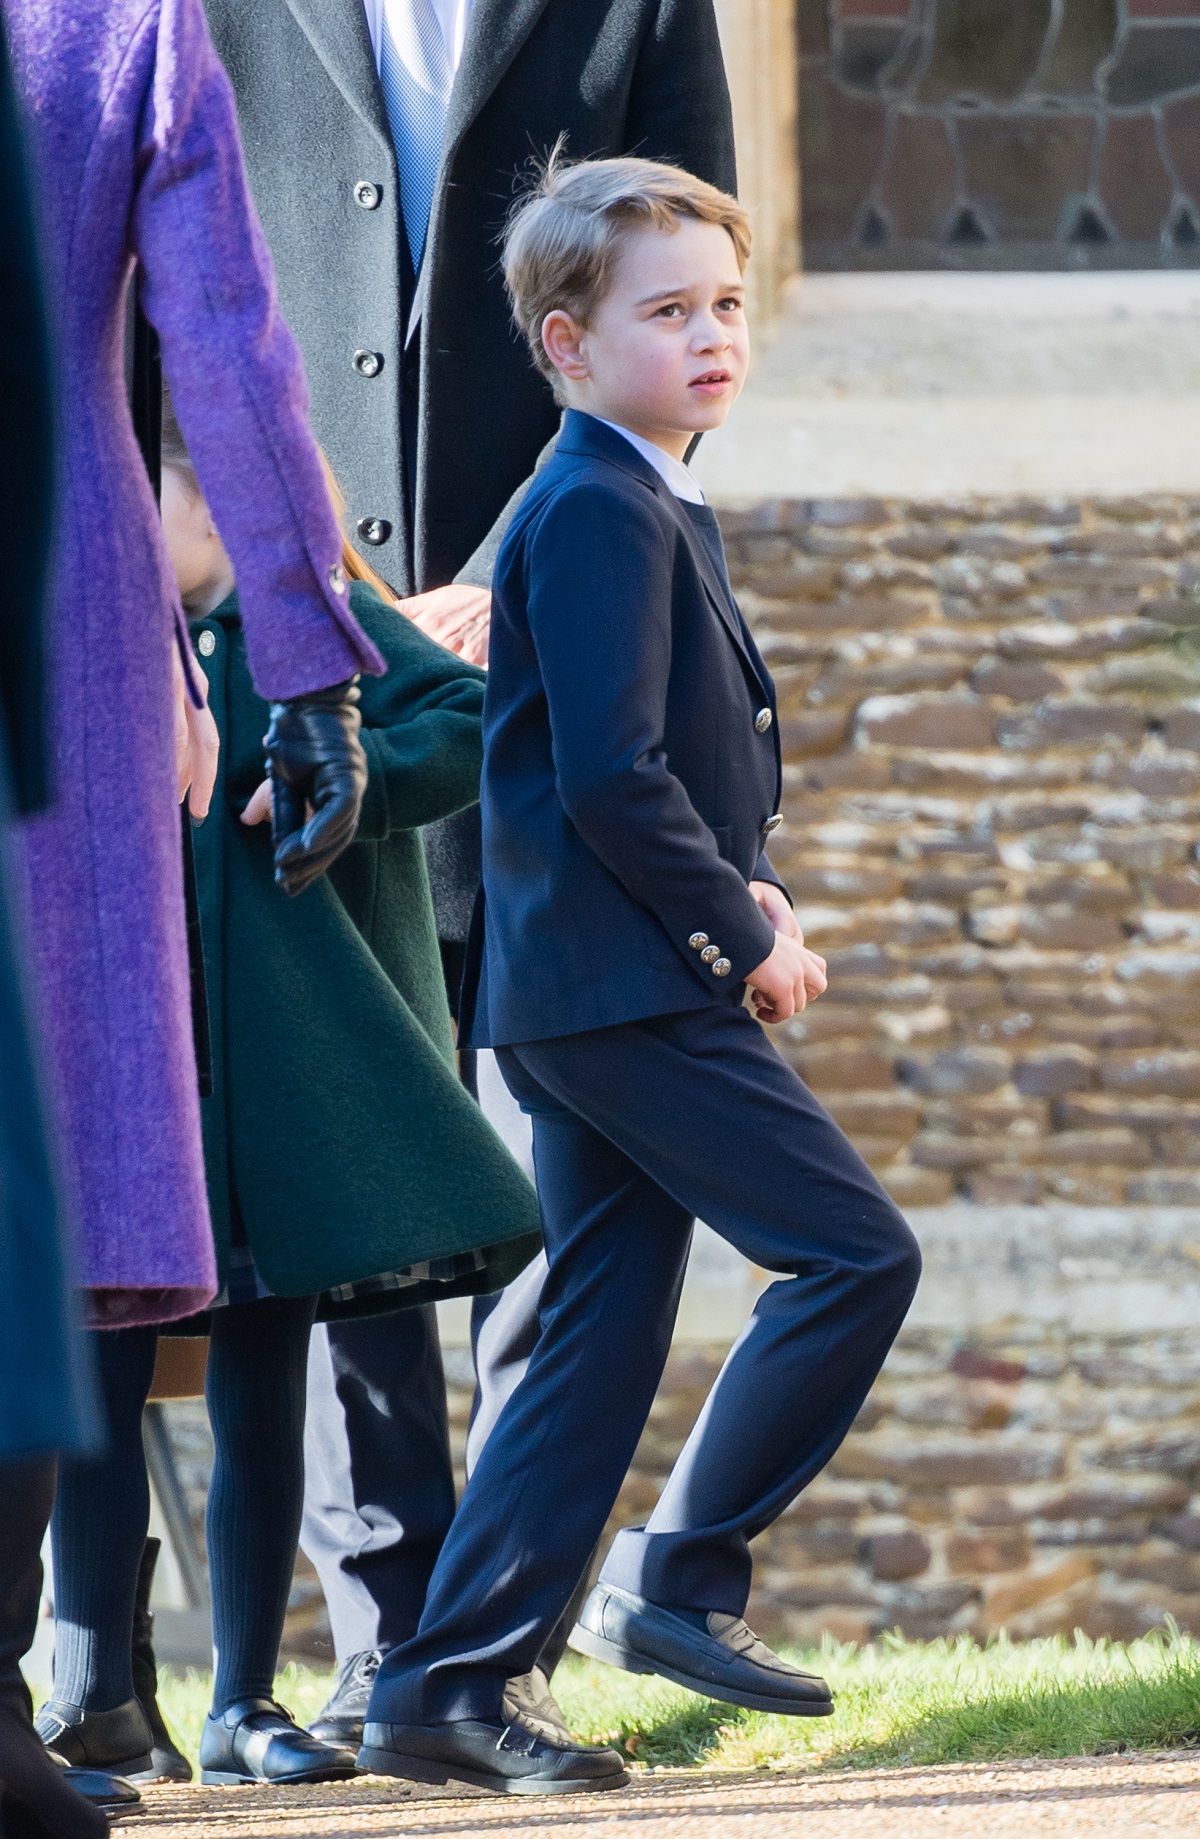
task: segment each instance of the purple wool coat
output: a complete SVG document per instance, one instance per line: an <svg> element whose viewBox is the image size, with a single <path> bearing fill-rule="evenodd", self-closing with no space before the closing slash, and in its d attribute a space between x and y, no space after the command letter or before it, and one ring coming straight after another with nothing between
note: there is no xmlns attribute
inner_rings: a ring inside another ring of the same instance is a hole
<svg viewBox="0 0 1200 1839"><path fill-rule="evenodd" d="M178 417L237 574L251 671L264 698L289 698L383 666L350 614L338 564L341 541L306 422L307 396L298 352L278 309L270 258L247 192L230 87L209 38L200 0L1 0L25 120L42 232L59 393L60 465L56 559L49 618L54 807L24 827L40 998L67 1186L78 1224L81 1269L97 1321L115 1326L175 1318L204 1305L215 1288L190 1017L172 717L171 653L178 600L126 401L123 358L126 299L135 258L142 268L145 311L158 331Z"/></svg>

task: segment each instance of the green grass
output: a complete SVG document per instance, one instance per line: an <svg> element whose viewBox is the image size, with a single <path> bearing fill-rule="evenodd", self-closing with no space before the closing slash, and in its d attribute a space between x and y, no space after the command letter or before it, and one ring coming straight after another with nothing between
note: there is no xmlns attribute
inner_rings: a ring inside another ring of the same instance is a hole
<svg viewBox="0 0 1200 1839"><path fill-rule="evenodd" d="M981 1649L968 1640L910 1643L889 1636L870 1649L828 1644L818 1653L790 1657L830 1679L838 1704L828 1720L786 1719L720 1706L655 1678L631 1676L571 1655L556 1676L555 1689L574 1731L589 1740L614 1742L641 1766L727 1769L852 1768L1098 1754L1120 1750L1166 1749L1200 1743L1200 1643L1173 1631L1128 1644L1054 1638L1013 1645L1003 1638ZM207 1702L208 1677L192 1671L164 1677L161 1697L167 1720L193 1759ZM330 1675L292 1666L279 1676L278 1694L302 1721L315 1714L328 1688Z"/></svg>

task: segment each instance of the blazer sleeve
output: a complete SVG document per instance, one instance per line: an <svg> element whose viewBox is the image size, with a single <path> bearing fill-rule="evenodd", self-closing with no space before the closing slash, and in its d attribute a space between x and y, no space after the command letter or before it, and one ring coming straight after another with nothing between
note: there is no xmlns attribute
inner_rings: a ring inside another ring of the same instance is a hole
<svg viewBox="0 0 1200 1839"><path fill-rule="evenodd" d="M555 777L560 800L580 836L639 904L654 913L685 960L711 989L710 974L686 944L691 933L702 929L729 960L733 979L740 980L766 958L774 944L774 931L736 869L721 857L712 833L667 765L664 742L665 705L671 658L673 545L647 494L644 506L626 492L587 482L554 498L532 528L525 564L528 617L549 711Z"/></svg>
<svg viewBox="0 0 1200 1839"><path fill-rule="evenodd" d="M669 161L728 192L736 193L736 167L731 107L713 0L657 0L632 78L624 150L645 157Z"/></svg>
<svg viewBox="0 0 1200 1839"><path fill-rule="evenodd" d="M362 684L363 741L368 763L368 782L356 839L378 842L394 831L419 828L456 813L478 802L482 761L482 715L486 674L426 637L402 613L388 606L372 592L357 588L353 591L363 625L375 640L388 666L385 677Z"/></svg>
<svg viewBox="0 0 1200 1839"><path fill-rule="evenodd" d="M307 421L307 392L299 352L278 307L272 262L248 192L231 87L210 40L200 0L161 0L155 60L140 119L132 240L142 269L144 310L158 332L178 417L209 504L235 568L251 672L260 695L284 699L382 669L382 659L352 617L340 565L341 538Z"/></svg>

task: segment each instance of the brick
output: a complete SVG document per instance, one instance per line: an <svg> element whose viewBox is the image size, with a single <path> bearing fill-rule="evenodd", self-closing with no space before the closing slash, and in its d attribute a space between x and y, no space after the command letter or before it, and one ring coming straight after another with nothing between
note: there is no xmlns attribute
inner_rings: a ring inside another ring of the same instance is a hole
<svg viewBox="0 0 1200 1839"><path fill-rule="evenodd" d="M1158 876L1151 882L1149 891L1153 899L1163 908L1178 910L1200 910L1200 872L1190 869Z"/></svg>
<svg viewBox="0 0 1200 1839"><path fill-rule="evenodd" d="M1158 588L1160 592L1174 579L1175 569L1167 562L1120 560L1109 561L1102 557L1081 557L1059 556L1034 565L1029 570L1030 579L1039 586L1070 591L1130 592Z"/></svg>
<svg viewBox="0 0 1200 1839"><path fill-rule="evenodd" d="M879 1172L879 1180L900 1208L910 1208L939 1205L951 1198L954 1187L952 1178L947 1173L902 1165L898 1165Z"/></svg>
<svg viewBox="0 0 1200 1839"><path fill-rule="evenodd" d="M859 661L835 663L825 670L808 692L810 701L824 703L856 703L869 696L887 693L946 690L963 681L969 667L969 660L957 652L948 654L930 653L866 664Z"/></svg>
<svg viewBox="0 0 1200 1839"><path fill-rule="evenodd" d="M1084 1047L1062 1046L1032 1051L1018 1058L1013 1069L1013 1082L1021 1095L1055 1098L1070 1092L1088 1090L1097 1084L1097 1056Z"/></svg>
<svg viewBox="0 0 1200 1839"><path fill-rule="evenodd" d="M1184 1098L1200 1097L1200 1051L1157 1050L1115 1053L1103 1058L1100 1067L1102 1083L1109 1090L1151 1094L1159 1093Z"/></svg>
<svg viewBox="0 0 1200 1839"><path fill-rule="evenodd" d="M1076 1206L1119 1206L1127 1198L1128 1182L1122 1173L1111 1169L1069 1165L1064 1167L1048 1169L1044 1172L1046 1196L1067 1201Z"/></svg>
<svg viewBox="0 0 1200 1839"><path fill-rule="evenodd" d="M813 760L804 766L785 768L785 790L818 793L829 790L882 790L890 784L891 774L889 762L886 757L850 751Z"/></svg>
<svg viewBox="0 0 1200 1839"><path fill-rule="evenodd" d="M1200 1512L1183 1512L1156 1520L1152 1524L1152 1530L1160 1536L1193 1553L1200 1553Z"/></svg>
<svg viewBox="0 0 1200 1839"><path fill-rule="evenodd" d="M1004 1627L1014 1616L1044 1604L1095 1575L1100 1566L1094 1558L1078 1555L1037 1570L1028 1570L1013 1578L1006 1577L986 1582L983 1587L983 1613L986 1628L993 1633Z"/></svg>
<svg viewBox="0 0 1200 1839"><path fill-rule="evenodd" d="M1095 559L1114 557L1174 557L1180 553L1181 546L1177 538L1161 524L1152 524L1139 529L1073 531L1061 537L1058 547L1062 554L1090 555Z"/></svg>
<svg viewBox="0 0 1200 1839"><path fill-rule="evenodd" d="M1036 1205L1042 1197L1042 1181L1033 1170L1015 1168L985 1168L976 1170L964 1177L962 1185L966 1198L978 1205Z"/></svg>
<svg viewBox="0 0 1200 1839"><path fill-rule="evenodd" d="M1147 1582L1173 1591L1194 1593L1200 1590L1200 1556L1175 1548L1165 1542L1152 1540L1116 1561L1111 1567L1118 1576Z"/></svg>
<svg viewBox="0 0 1200 1839"><path fill-rule="evenodd" d="M855 733L860 745L873 744L926 748L965 749L989 747L992 742L992 714L987 705L971 694L916 694L901 696L872 696L859 707Z"/></svg>
<svg viewBox="0 0 1200 1839"><path fill-rule="evenodd" d="M1089 952L1106 950L1125 943L1126 935L1115 916L1082 910L1064 903L1023 909L1019 919L1018 937L1045 948Z"/></svg>
<svg viewBox="0 0 1200 1839"><path fill-rule="evenodd" d="M789 1058L801 1076L818 1091L836 1091L888 1090L894 1086L895 1080L890 1061L878 1052L862 1048L846 1049L830 1045L789 1048Z"/></svg>
<svg viewBox="0 0 1200 1839"><path fill-rule="evenodd" d="M890 521L889 509L882 500L864 497L848 498L808 499L802 502L808 521L813 524L839 528L854 526L865 528L878 528Z"/></svg>
<svg viewBox="0 0 1200 1839"><path fill-rule="evenodd" d="M1009 878L1003 870L983 869L970 873L923 869L905 879L905 891L911 899L932 901L955 906L964 906L973 895L1001 890L1007 887Z"/></svg>
<svg viewBox="0 0 1200 1839"><path fill-rule="evenodd" d="M1009 1056L1000 1049L983 1047L964 1047L901 1056L897 1062L897 1070L902 1081L916 1091L931 1094L988 1093L1007 1081L1010 1066Z"/></svg>
<svg viewBox="0 0 1200 1839"><path fill-rule="evenodd" d="M1166 713L1162 729L1163 739L1168 747L1200 751L1200 699L1193 699Z"/></svg>
<svg viewBox="0 0 1200 1839"><path fill-rule="evenodd" d="M1200 1471L1200 1429L1169 1429L1156 1433L1139 1434L1109 1441L1102 1445L1093 1458L1096 1465L1103 1468L1149 1470L1191 1479Z"/></svg>
<svg viewBox="0 0 1200 1839"><path fill-rule="evenodd" d="M845 855L838 859L822 861L800 851L799 865L788 877L789 890L796 904L822 900L852 902L885 899L899 892L903 884L903 874L898 865Z"/></svg>
<svg viewBox="0 0 1200 1839"><path fill-rule="evenodd" d="M1180 1169L1176 1170L1163 1170L1131 1179L1127 1185L1126 1198L1130 1204L1153 1206L1200 1206L1200 1170Z"/></svg>
<svg viewBox="0 0 1200 1839"><path fill-rule="evenodd" d="M988 659L979 663L972 672L969 680L971 689L984 696L1006 698L1012 701L1034 703L1063 691L1066 687L1063 676L1043 663L1020 663Z"/></svg>
<svg viewBox="0 0 1200 1839"><path fill-rule="evenodd" d="M817 631L845 631L860 635L910 627L926 615L925 603L914 604L904 599L858 595L840 595L836 598L825 598L827 576L829 595L833 594L837 578L831 564L809 564L813 571L821 570L817 585L805 581L802 593L798 586L790 598L786 592L778 598L788 603L770 607L766 614L770 627L800 632ZM762 641L756 620L755 631L761 647ZM759 591L768 593L765 585Z"/></svg>
<svg viewBox="0 0 1200 1839"><path fill-rule="evenodd" d="M891 534L885 541L885 546L891 553L924 561L933 561L953 552L960 540L954 533L938 525L921 525Z"/></svg>
<svg viewBox="0 0 1200 1839"><path fill-rule="evenodd" d="M1109 783L1130 786L1147 797L1166 799L1186 798L1200 788L1200 765L1195 756L1187 754L1163 755L1148 751L1115 762L1107 777Z"/></svg>
<svg viewBox="0 0 1200 1839"><path fill-rule="evenodd" d="M910 1136L918 1124L921 1114L921 1105L914 1096L901 1090L879 1093L856 1092L848 1094L832 1093L826 1106L840 1126L848 1132L861 1132L877 1135Z"/></svg>
<svg viewBox="0 0 1200 1839"><path fill-rule="evenodd" d="M818 710L782 720L780 727L780 743L784 757L820 755L836 751L845 741L850 725L850 710L835 708Z"/></svg>
<svg viewBox="0 0 1200 1839"><path fill-rule="evenodd" d="M910 1437L901 1443L876 1436L850 1436L832 1462L835 1474L853 1479L884 1480L919 1489L1011 1484L1021 1482L1053 1479L1062 1474L1065 1460L1063 1443L1058 1439L947 1438L922 1441Z"/></svg>
<svg viewBox="0 0 1200 1839"><path fill-rule="evenodd" d="M984 1168L995 1163L1017 1158L1021 1145L1005 1138L962 1137L931 1131L921 1131L911 1140L909 1153L913 1162L923 1168L955 1172Z"/></svg>
<svg viewBox="0 0 1200 1839"><path fill-rule="evenodd" d="M1063 700L1044 704L1032 714L1000 716L995 730L1001 745L1015 749L1036 749L1087 746L1132 747L1140 741L1145 731L1145 715L1137 705L1115 701L1093 702Z"/></svg>
<svg viewBox="0 0 1200 1839"><path fill-rule="evenodd" d="M1022 1157L1036 1164L1078 1164L1084 1167L1143 1168L1152 1161L1152 1151L1145 1138L1137 1132L1117 1127L1055 1132L1043 1139L1031 1141L1021 1147Z"/></svg>
<svg viewBox="0 0 1200 1839"><path fill-rule="evenodd" d="M921 1575L928 1569L932 1554L928 1540L916 1530L875 1534L866 1543L866 1560L874 1576L883 1581L899 1581Z"/></svg>
<svg viewBox="0 0 1200 1839"><path fill-rule="evenodd" d="M953 1574L1004 1573L1022 1568L1029 1563L1030 1545L1027 1531L1022 1527L981 1532L953 1531L948 1536L945 1549L948 1570Z"/></svg>
<svg viewBox="0 0 1200 1839"><path fill-rule="evenodd" d="M946 1428L959 1427L975 1431L1004 1429L1009 1423L1013 1408L1012 1388L984 1379L946 1375L929 1385L915 1390L906 1390L894 1400L896 1413L903 1421Z"/></svg>

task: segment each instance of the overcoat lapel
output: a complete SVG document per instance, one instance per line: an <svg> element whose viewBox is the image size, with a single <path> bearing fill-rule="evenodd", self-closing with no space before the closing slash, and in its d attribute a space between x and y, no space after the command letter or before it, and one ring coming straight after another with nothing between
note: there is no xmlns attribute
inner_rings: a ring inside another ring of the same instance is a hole
<svg viewBox="0 0 1200 1839"><path fill-rule="evenodd" d="M361 119L391 148L392 139L379 82L365 10L360 0L349 0L348 4L332 5L329 0L288 0L289 7L340 91Z"/></svg>
<svg viewBox="0 0 1200 1839"><path fill-rule="evenodd" d="M550 0L476 0L449 104L444 143L443 169L454 154L460 142L498 85Z"/></svg>

